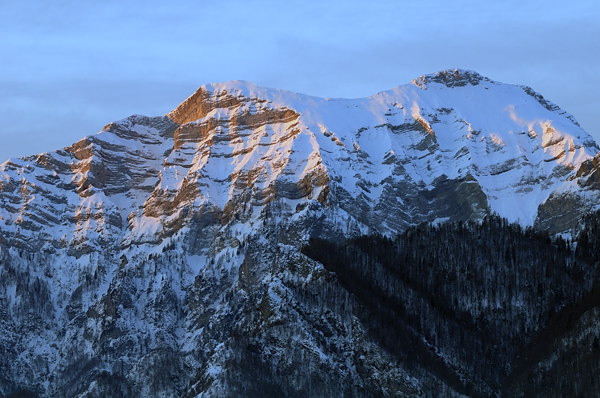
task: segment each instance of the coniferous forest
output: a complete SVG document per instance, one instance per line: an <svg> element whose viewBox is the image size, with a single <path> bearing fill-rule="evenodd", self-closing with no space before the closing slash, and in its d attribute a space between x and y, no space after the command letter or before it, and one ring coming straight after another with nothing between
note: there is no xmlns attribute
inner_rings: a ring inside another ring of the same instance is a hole
<svg viewBox="0 0 600 398"><path fill-rule="evenodd" d="M600 213L587 216L574 242L531 229L526 229L497 217L488 217L480 224L462 222L412 227L397 237L366 236L344 241L311 240L302 252L324 265L357 302L352 309L374 338L403 365L418 374L421 369L433 370L437 376L456 391L469 396L543 396L547 397L598 396L600 389Z"/></svg>

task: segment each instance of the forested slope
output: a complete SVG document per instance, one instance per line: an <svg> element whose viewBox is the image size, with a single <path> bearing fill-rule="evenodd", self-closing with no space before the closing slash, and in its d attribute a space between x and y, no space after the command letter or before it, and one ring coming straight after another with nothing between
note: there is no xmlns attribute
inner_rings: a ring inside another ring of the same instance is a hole
<svg viewBox="0 0 600 398"><path fill-rule="evenodd" d="M449 223L438 226L424 225L412 228L392 239L380 236L368 236L337 242L313 239L302 251L325 265L360 305L353 307L371 335L404 365L417 369L435 369L438 376L461 393L472 396L594 396L598 394L600 367L599 327L600 311L599 214L588 217L578 239L578 244L531 229L526 229L497 217L488 217L481 223Z"/></svg>

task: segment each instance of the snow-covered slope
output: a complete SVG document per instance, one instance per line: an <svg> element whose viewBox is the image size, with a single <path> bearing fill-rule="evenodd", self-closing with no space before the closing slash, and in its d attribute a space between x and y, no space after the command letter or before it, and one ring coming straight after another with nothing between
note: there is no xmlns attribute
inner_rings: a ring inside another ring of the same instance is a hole
<svg viewBox="0 0 600 398"><path fill-rule="evenodd" d="M79 251L91 250L94 243L126 246L138 242L157 242L198 216L207 222L229 223L235 217L252 221L266 204L278 199L291 217L301 205L317 201L333 215L332 222L342 229L354 221L358 230L371 230L393 234L410 224L455 218L472 219L491 211L524 225L543 224L548 220L539 218L538 208L551 198L568 193L585 198L576 175L581 165L599 153L595 142L570 116L528 88L494 82L471 71L454 70L423 76L408 84L362 99L325 99L261 87L238 81L204 86L166 117L152 118L134 116L107 126L100 134L88 137L63 150L5 162L0 167L0 228L4 240L13 245L68 247ZM573 223L550 225L555 232L574 227Z"/></svg>
<svg viewBox="0 0 600 398"><path fill-rule="evenodd" d="M296 250L311 237L353 236L371 232L393 235L416 223L452 220L478 220L491 212L526 226L536 226L554 233L577 229L580 217L599 206L598 147L573 117L528 88L496 82L471 71L449 70L417 78L411 83L361 99L318 98L237 81L203 86L172 112L162 117L133 116L106 126L103 131L59 151L6 161L0 165L0 240L3 346L10 348L0 363L8 369L0 379L0 394L22 387L46 394L99 394L102 372L117 374L149 389L152 365L169 362L173 372L190 371L188 396L205 391L218 396L227 383L220 375L227 358L228 328L237 323L239 309L254 303L268 322L291 321L304 333L295 337L303 348L317 354L316 363L351 379L358 377L350 362L342 367L321 355L308 320L320 317L317 309L289 305L291 290L307 284L330 286L323 269ZM359 343L362 330L347 320L333 318L326 322L339 323L339 345L349 348ZM403 380L409 390L419 384L406 374L389 368L382 379ZM92 370L80 376L73 368L79 360ZM171 388L154 381L153 387L167 397ZM285 352L273 351L274 363L285 363ZM383 352L371 360L386 363Z"/></svg>
<svg viewBox="0 0 600 398"><path fill-rule="evenodd" d="M206 136L199 134L186 141L188 148L206 149L215 137L231 136L233 130L246 130L238 139L225 140L227 148L210 145L211 150L232 158L224 162L208 158L202 172L209 176L220 173L237 181L238 172L243 176L251 170L264 169L265 179L251 177L247 182L262 189L274 186L276 181L299 182L312 173L327 176L334 189L342 190L344 199L336 198L340 203L359 201L361 206L374 212L375 223L365 218L364 223L383 232L396 231L403 221L416 222L432 219L432 209L406 203L405 193L417 191L434 192L445 180L477 183L486 197L478 205L525 225L532 225L536 219L538 206L554 192L578 186L569 181L582 162L593 157L599 151L591 138L570 116L528 88L494 82L473 72L456 70L421 77L406 85L362 99L324 99L258 87L241 81L204 86L170 115L177 122L204 126L209 132L212 125L220 125L220 129ZM260 114L263 110L278 109L287 115L269 117L276 125L254 125L250 122L237 127L236 118L240 115ZM404 215L396 222L380 220L379 206ZM212 197L221 206L240 190L228 190ZM277 142L276 150L256 148L256 143ZM211 99L215 105L204 109L196 105L200 98L203 103ZM184 136L176 135L176 147L183 147Z"/></svg>

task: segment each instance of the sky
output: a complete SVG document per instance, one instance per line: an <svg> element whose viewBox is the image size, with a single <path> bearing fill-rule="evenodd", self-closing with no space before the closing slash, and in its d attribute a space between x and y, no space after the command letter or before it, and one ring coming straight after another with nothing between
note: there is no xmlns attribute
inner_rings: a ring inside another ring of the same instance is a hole
<svg viewBox="0 0 600 398"><path fill-rule="evenodd" d="M195 1L111 0L0 0L0 160L55 150L101 130L108 123L137 113L152 116L168 113L204 83L246 79L257 84L325 97L364 97L411 81L418 76L449 68L471 69L500 82L528 85L575 116L585 130L600 142L600 3L596 0L566 1L477 1L463 0L277 1L199 0Z"/></svg>

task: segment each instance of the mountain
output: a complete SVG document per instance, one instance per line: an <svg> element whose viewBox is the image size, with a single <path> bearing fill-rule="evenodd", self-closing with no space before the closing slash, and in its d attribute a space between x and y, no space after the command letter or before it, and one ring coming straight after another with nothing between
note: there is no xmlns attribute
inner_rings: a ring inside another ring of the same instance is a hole
<svg viewBox="0 0 600 398"><path fill-rule="evenodd" d="M520 358L514 350L491 350L488 360L505 360L502 371L476 372L478 362L414 319L418 307L426 320L452 336L469 336L483 346L485 339L479 321L501 328L489 344L528 347L546 333L558 347L577 344L577 333L600 333L591 326L595 317L595 254L550 237L586 237L584 247L594 247L594 221L587 216L600 205L600 149L573 117L529 88L495 82L472 71L448 70L417 78L408 84L361 99L318 98L237 81L202 86L172 112L162 117L133 116L107 125L103 131L55 152L6 161L0 165L0 394L8 396L72 397L119 396L201 397L218 396L494 396L526 390L510 369L520 366L542 380L545 359L576 354L558 349ZM562 263L534 284L541 291L562 292L532 316L534 282L502 275L502 294L493 294L496 306L473 304L492 297L491 270L480 267L486 249L480 245L481 224L494 226L502 253L514 253L488 267L514 266L514 271L528 276L531 268L542 265L534 257ZM429 250L430 257L399 251L420 223L430 223L428 247L440 247L444 227L466 239L447 247L445 254ZM377 252L352 252L346 260L372 268L374 279L336 262L348 253L329 258L322 253L337 253L341 247L353 248L364 234ZM413 269L429 269L421 281L386 264L389 257L400 258ZM479 295L461 300L467 276L487 281ZM566 308L574 308L573 326L562 334L553 333ZM436 288L434 273L423 263L454 276L446 290ZM391 334L413 336L397 342L373 333L373 324L388 326ZM470 258L474 270L459 272L451 258ZM435 288L453 304L444 306L431 293ZM364 296L365 291L377 292L378 302ZM384 240L398 236L393 251ZM395 281L392 291L382 280Z"/></svg>

